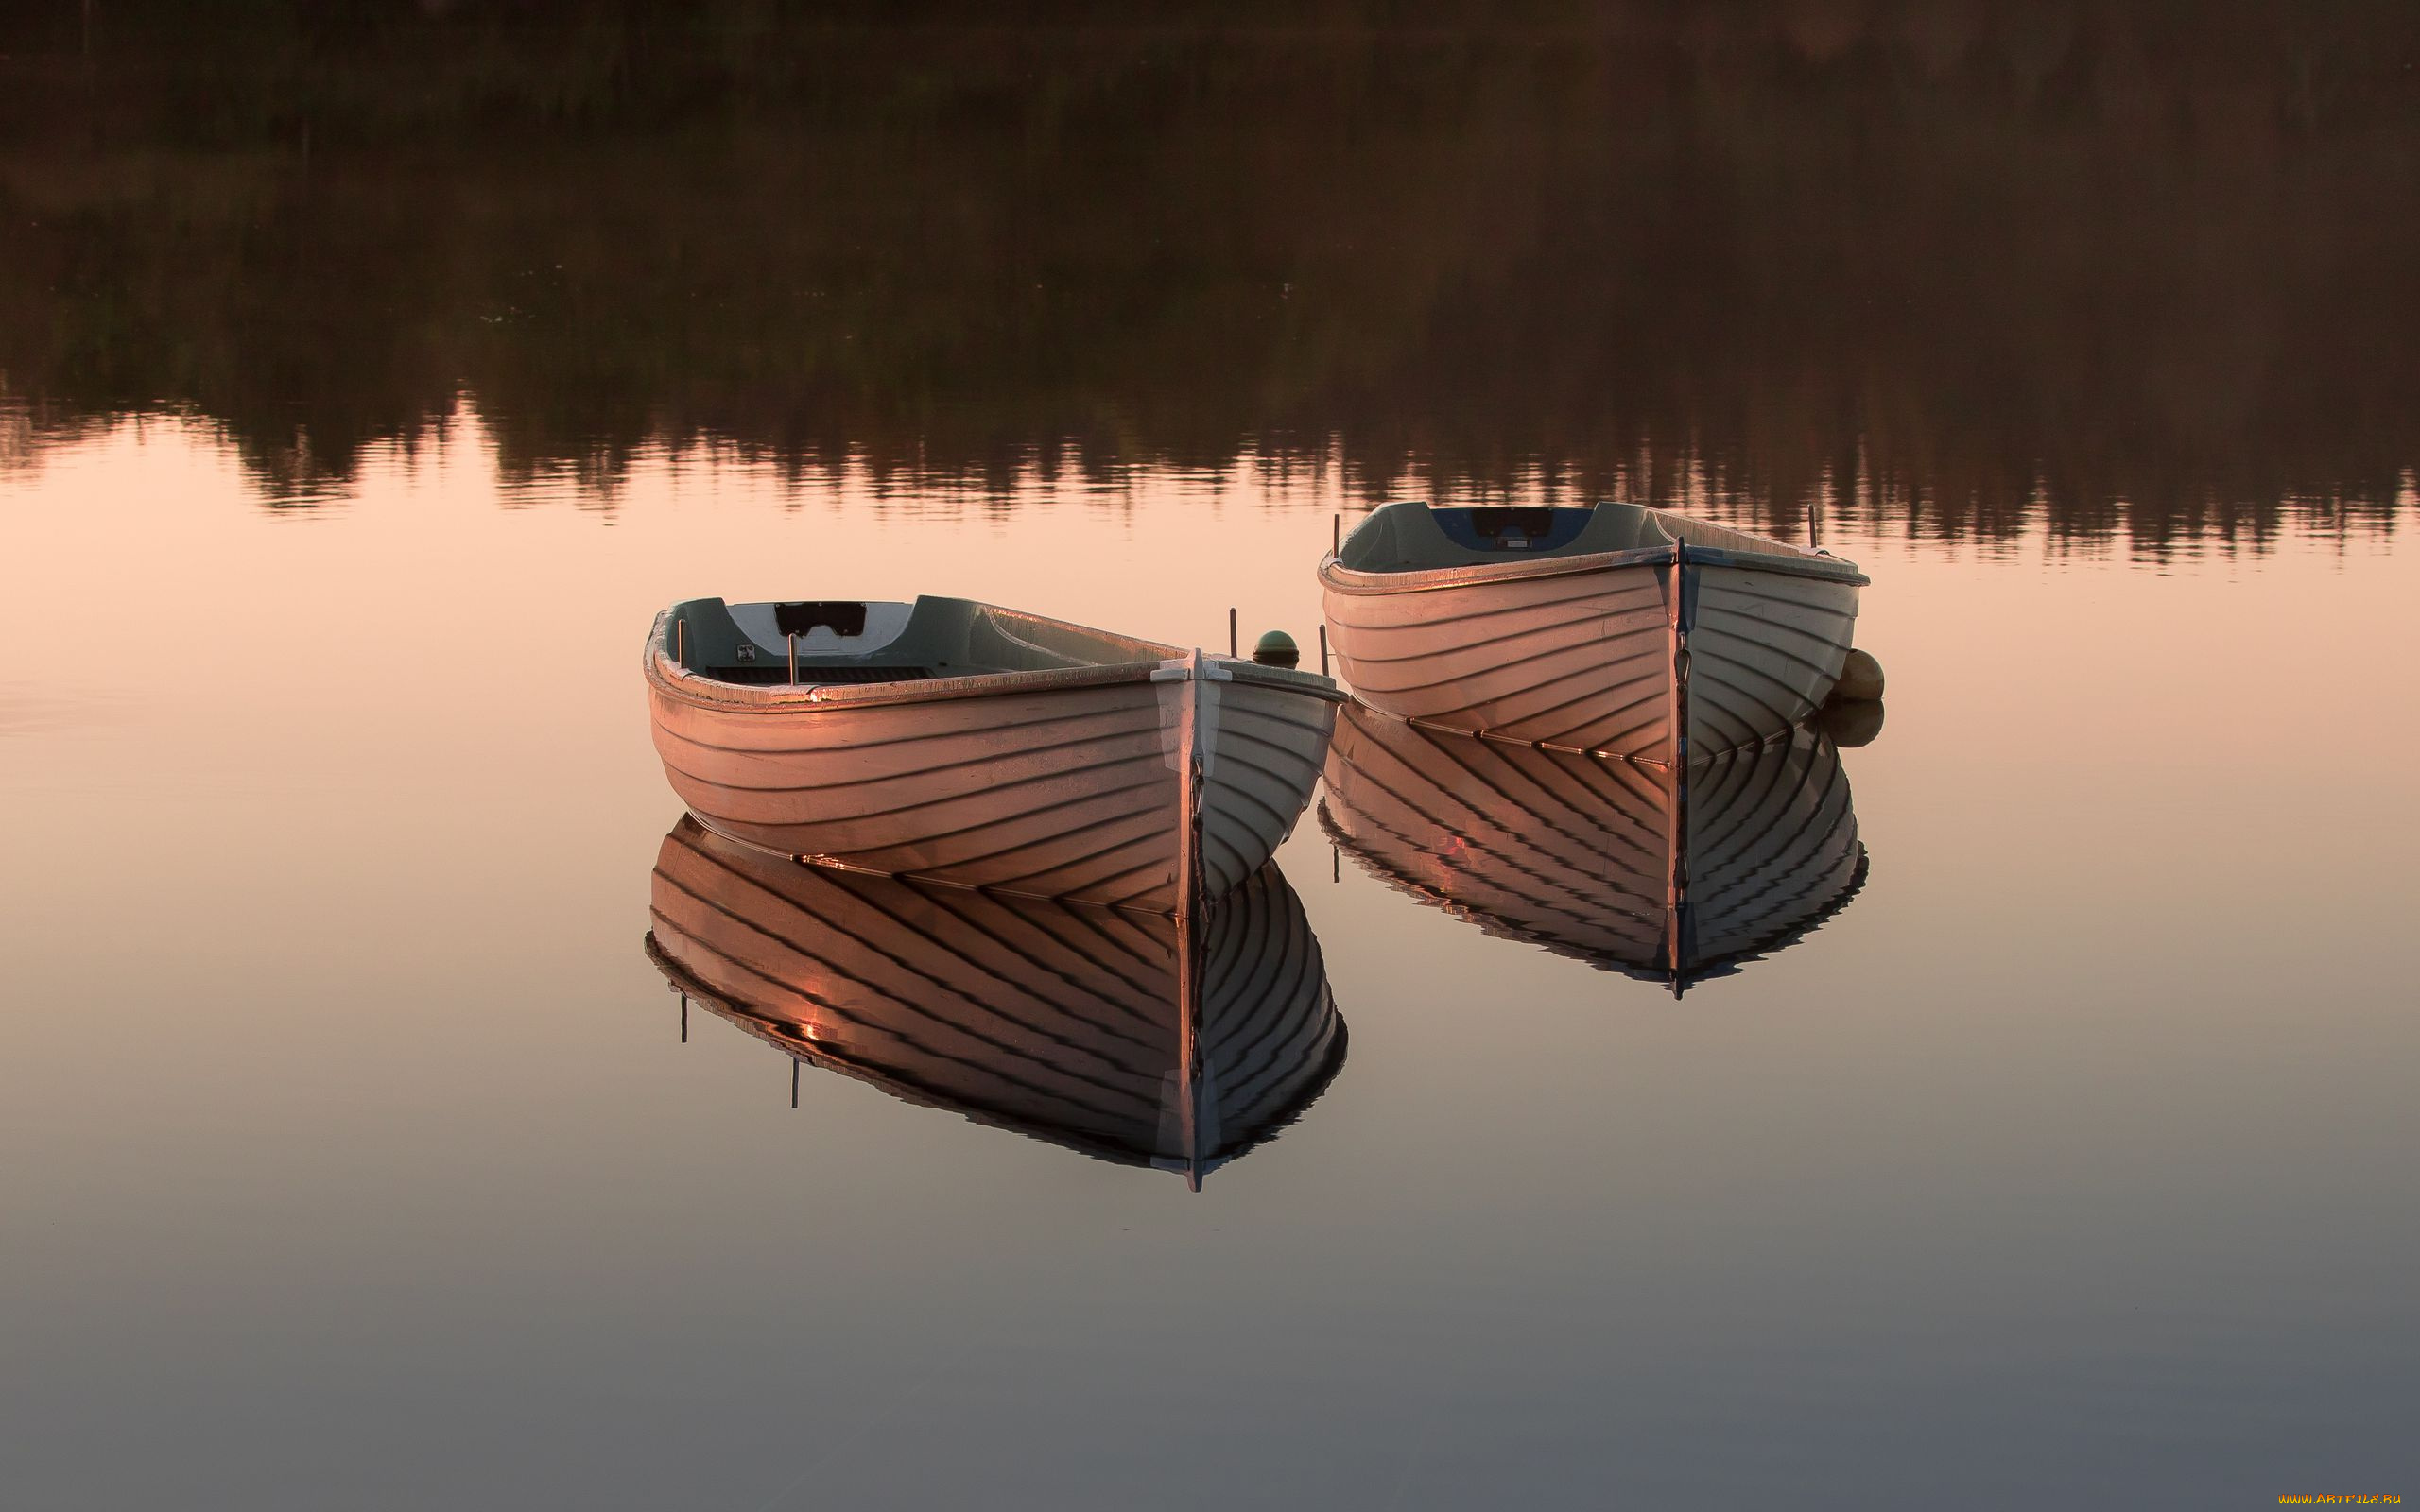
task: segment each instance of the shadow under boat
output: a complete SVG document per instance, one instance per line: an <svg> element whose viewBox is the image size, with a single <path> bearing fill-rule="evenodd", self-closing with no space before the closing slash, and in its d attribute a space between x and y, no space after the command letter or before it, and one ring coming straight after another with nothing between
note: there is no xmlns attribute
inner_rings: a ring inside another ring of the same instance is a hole
<svg viewBox="0 0 2420 1512"><path fill-rule="evenodd" d="M1844 907L1863 885L1868 869L1838 747L1825 734L1806 729L1672 770L1419 728L1356 701L1340 714L1318 813L1327 837L1382 881L1496 934L1681 990L1789 945Z"/></svg>
<svg viewBox="0 0 2420 1512"><path fill-rule="evenodd" d="M684 816L664 839L652 878L648 955L680 993L804 1063L852 1075L891 1094L1111 1161L1179 1171L1197 1190L1202 1176L1275 1136L1321 1094L1341 1067L1348 1037L1301 902L1273 863L1191 919L1025 899L815 867L730 841Z"/></svg>

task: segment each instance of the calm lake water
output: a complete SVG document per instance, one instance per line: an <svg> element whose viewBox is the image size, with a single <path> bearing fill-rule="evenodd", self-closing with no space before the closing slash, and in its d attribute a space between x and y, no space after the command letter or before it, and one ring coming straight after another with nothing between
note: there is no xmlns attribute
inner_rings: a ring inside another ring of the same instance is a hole
<svg viewBox="0 0 2420 1512"><path fill-rule="evenodd" d="M10 970L0 1086L0 1503L26 1507L2260 1506L2295 1492L2420 1494L2420 1028L2410 976L2420 597L2412 41L2396 9L2347 7L2298 34L2155 4L2038 24L1989 4L1915 19L1722 21L1676 6L1586 38L852 35L847 67L802 44L647 49L614 27L538 43L435 6L372 38L240 39L202 91L130 7L86 61L73 14L26 25L0 63L0 624L1 952ZM1185 644L1320 624L1314 568L1340 512L1403 498L1646 497L1823 542L1871 574L1858 635L1890 675L1884 729L1841 756L1866 871L1811 930L1675 994L1391 886L1306 818L1281 853L1350 1038L1317 1098L1200 1189L809 1068L678 999L644 949L657 852L681 814L648 743L639 642L671 600L964 594Z"/></svg>

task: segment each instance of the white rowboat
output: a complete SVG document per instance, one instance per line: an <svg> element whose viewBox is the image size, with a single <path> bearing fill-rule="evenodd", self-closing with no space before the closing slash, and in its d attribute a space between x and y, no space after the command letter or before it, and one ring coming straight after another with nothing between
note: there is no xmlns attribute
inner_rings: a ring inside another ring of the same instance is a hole
<svg viewBox="0 0 2420 1512"><path fill-rule="evenodd" d="M1831 694L1849 650L1863 576L1852 563L1789 543L1643 507L1434 508L1413 501L1374 510L1320 563L1326 620L1342 676L1367 704L1403 718L1512 743L1668 765L1779 735L1815 713Z"/></svg>
<svg viewBox="0 0 2420 1512"><path fill-rule="evenodd" d="M644 655L656 747L672 785L700 822L727 836L806 861L945 885L1177 914L1213 901L1257 871L1298 820L1315 785L1342 694L1325 677L1213 656L964 600L921 596L913 604L842 602L726 605L720 598L684 601L658 616Z"/></svg>
<svg viewBox="0 0 2420 1512"><path fill-rule="evenodd" d="M1864 882L1867 866L1840 755L1828 738L1808 730L1677 769L1523 747L1420 728L1356 704L1343 713L1332 750L1320 818L1328 837L1386 883L1501 936L1529 941L1598 966L1682 988L1787 946L1845 906Z"/></svg>
<svg viewBox="0 0 2420 1512"><path fill-rule="evenodd" d="M1192 1183L1288 1126L1337 1074L1347 1046L1321 954L1298 899L1272 865L1192 919L1008 898L806 866L721 838L685 816L664 840L651 880L649 955L678 991L804 1063L839 1072L899 1096L1116 1162L1180 1171Z"/></svg>

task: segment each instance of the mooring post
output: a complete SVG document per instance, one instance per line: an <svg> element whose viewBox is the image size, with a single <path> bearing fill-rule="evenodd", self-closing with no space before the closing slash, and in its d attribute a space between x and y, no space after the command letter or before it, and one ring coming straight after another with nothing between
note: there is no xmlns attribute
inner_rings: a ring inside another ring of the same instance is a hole
<svg viewBox="0 0 2420 1512"><path fill-rule="evenodd" d="M1332 555L1340 555L1341 515L1340 511L1332 515Z"/></svg>
<svg viewBox="0 0 2420 1512"><path fill-rule="evenodd" d="M1229 613L1230 642L1230 657L1235 658L1239 656L1239 644L1238 612L1236 608L1231 606Z"/></svg>
<svg viewBox="0 0 2420 1512"><path fill-rule="evenodd" d="M1322 620L1318 629L1322 676L1330 675L1330 662L1327 633Z"/></svg>
<svg viewBox="0 0 2420 1512"><path fill-rule="evenodd" d="M793 632L787 636L788 664L788 681L794 685L798 680L798 674L796 645L797 635Z"/></svg>
<svg viewBox="0 0 2420 1512"><path fill-rule="evenodd" d="M799 1107L800 1061L793 1057L790 1095L790 1105L793 1110Z"/></svg>
<svg viewBox="0 0 2420 1512"><path fill-rule="evenodd" d="M688 1041L688 998L684 992L680 996L680 1041L684 1044Z"/></svg>

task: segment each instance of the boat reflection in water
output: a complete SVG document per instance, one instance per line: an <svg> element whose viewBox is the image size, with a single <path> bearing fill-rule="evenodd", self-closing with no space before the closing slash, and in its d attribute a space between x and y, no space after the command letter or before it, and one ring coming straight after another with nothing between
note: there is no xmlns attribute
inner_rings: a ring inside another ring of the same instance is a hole
<svg viewBox="0 0 2420 1512"><path fill-rule="evenodd" d="M1690 982L1731 971L1739 962L1787 946L1846 904L1863 883L1867 868L1838 749L1826 735L1805 730L1673 771L1427 730L1353 703L1340 718L1320 817L1330 838L1382 880L1500 936L1530 941L1600 967L1668 983L1677 996Z"/></svg>
<svg viewBox="0 0 2420 1512"><path fill-rule="evenodd" d="M1322 1091L1342 1063L1347 1037L1300 900L1272 864L1192 919L1012 898L800 864L716 835L685 816L664 839L652 879L648 955L683 995L806 1063L852 1075L897 1095L1116 1162L1180 1171L1197 1190L1202 1176L1277 1134Z"/></svg>

